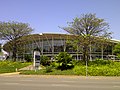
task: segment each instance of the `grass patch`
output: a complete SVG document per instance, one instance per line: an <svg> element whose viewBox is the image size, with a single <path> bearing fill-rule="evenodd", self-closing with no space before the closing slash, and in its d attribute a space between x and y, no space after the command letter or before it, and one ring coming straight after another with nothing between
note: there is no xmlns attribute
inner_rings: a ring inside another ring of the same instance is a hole
<svg viewBox="0 0 120 90"><path fill-rule="evenodd" d="M120 62L107 61L103 60L98 60L96 61L88 62L88 76L120 76ZM36 72L34 71L21 71L21 74L32 75L76 75L85 76L86 74L86 67L84 63L80 61L81 62L78 62L75 64L73 69L64 70L62 71L57 69L53 67L53 69L50 65L50 67L46 67L46 69L38 70Z"/></svg>
<svg viewBox="0 0 120 90"><path fill-rule="evenodd" d="M107 61L103 60L98 60L100 61L96 61L90 62L88 64L88 76L120 76L120 62ZM76 65L73 70L77 75L81 75L85 76L86 75L86 71L85 73L86 69L86 66L84 65L78 66L80 65Z"/></svg>
<svg viewBox="0 0 120 90"><path fill-rule="evenodd" d="M0 61L0 73L6 73L15 72L17 67L17 69L19 69L27 66L31 64L32 63L23 63L19 62L5 61Z"/></svg>
<svg viewBox="0 0 120 90"><path fill-rule="evenodd" d="M74 70L62 70L64 71L53 69L52 72L47 72L47 74L45 69L40 69L42 70L38 70L35 72L34 70L30 71L21 71L20 75L21 74L30 75L77 75L72 71Z"/></svg>

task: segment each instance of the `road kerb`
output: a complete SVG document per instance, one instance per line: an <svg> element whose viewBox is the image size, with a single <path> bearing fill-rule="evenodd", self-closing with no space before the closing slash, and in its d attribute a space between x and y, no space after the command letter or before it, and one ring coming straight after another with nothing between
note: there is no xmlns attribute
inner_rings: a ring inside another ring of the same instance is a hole
<svg viewBox="0 0 120 90"><path fill-rule="evenodd" d="M0 76L4 76L11 75L19 75L21 73L19 72L14 72L12 73L4 73L0 74Z"/></svg>

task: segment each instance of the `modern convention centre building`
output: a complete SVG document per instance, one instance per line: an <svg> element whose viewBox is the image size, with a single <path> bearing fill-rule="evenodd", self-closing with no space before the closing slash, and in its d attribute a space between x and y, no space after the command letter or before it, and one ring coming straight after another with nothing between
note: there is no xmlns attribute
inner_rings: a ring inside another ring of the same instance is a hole
<svg viewBox="0 0 120 90"><path fill-rule="evenodd" d="M18 47L19 47L17 51L17 56L18 58L23 57L24 57L25 54L31 54L31 55L33 54L33 50L37 48L39 48L41 52L41 55L44 55L50 57L51 59L60 52L66 52L70 53L73 57L73 58L77 60L81 60L82 58L82 52L78 51L80 50L73 49L75 48L71 45L67 44L67 41L76 36L74 35L67 34L63 34L47 33L42 33L40 34L34 34L26 36L25 36L20 40L18 42ZM113 48L115 44L119 42L120 41L115 40L111 40L112 44L113 43L112 45L108 45L105 49L96 47L97 48L91 48L90 57L92 59L99 58L106 59L109 57L107 56L113 55ZM8 55L12 55L11 52L11 45L10 47L8 42L4 45L4 49L11 54ZM7 47L9 46L9 48Z"/></svg>

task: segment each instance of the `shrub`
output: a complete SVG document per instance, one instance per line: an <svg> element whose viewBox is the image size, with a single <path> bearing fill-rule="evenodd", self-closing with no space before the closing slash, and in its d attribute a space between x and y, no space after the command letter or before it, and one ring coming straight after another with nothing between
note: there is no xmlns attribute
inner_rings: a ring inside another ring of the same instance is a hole
<svg viewBox="0 0 120 90"><path fill-rule="evenodd" d="M72 60L72 63L75 67L75 65L82 66L80 65L85 65L85 62L84 62L80 60Z"/></svg>
<svg viewBox="0 0 120 90"><path fill-rule="evenodd" d="M32 55L28 54L25 55L25 59L27 62L31 62L33 58L32 59Z"/></svg>
<svg viewBox="0 0 120 90"><path fill-rule="evenodd" d="M96 60L95 62L89 62L91 63L88 67L88 75L91 76L120 76L120 63L119 62L115 62L109 61L111 62L107 61L100 61L100 62L99 64ZM80 67L80 65L76 65L73 70L77 75L86 75L86 66L85 65L81 65Z"/></svg>
<svg viewBox="0 0 120 90"><path fill-rule="evenodd" d="M99 66L97 67L89 67L88 70L88 74L91 76L119 76L120 75L120 71L116 68L111 68L108 66Z"/></svg>
<svg viewBox="0 0 120 90"><path fill-rule="evenodd" d="M99 65L104 65L111 64L113 62L109 60L105 60L97 59L94 61L88 61L88 66L94 65L98 66Z"/></svg>
<svg viewBox="0 0 120 90"><path fill-rule="evenodd" d="M54 62L51 63L52 67L56 69L58 68L59 64L60 63L58 63L54 61Z"/></svg>
<svg viewBox="0 0 120 90"><path fill-rule="evenodd" d="M45 73L46 72L47 73L52 72L53 67L51 66L47 66L46 69Z"/></svg>
<svg viewBox="0 0 120 90"><path fill-rule="evenodd" d="M50 66L51 63L49 57L45 56L41 56L40 59L40 63L44 66Z"/></svg>
<svg viewBox="0 0 120 90"><path fill-rule="evenodd" d="M71 68L72 64L71 62L72 60L72 56L66 52L60 52L55 58L59 64L59 67L58 68L62 70L66 70L70 68Z"/></svg>
<svg viewBox="0 0 120 90"><path fill-rule="evenodd" d="M75 73L75 74L80 75L85 75L86 67L84 66L75 66L73 70Z"/></svg>

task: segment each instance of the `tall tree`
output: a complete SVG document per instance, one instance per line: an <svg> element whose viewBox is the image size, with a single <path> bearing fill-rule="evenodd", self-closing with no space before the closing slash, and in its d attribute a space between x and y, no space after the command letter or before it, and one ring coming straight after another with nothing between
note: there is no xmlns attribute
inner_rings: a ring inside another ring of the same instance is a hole
<svg viewBox="0 0 120 90"><path fill-rule="evenodd" d="M101 44L100 39L102 42L107 40L107 39L111 38L111 32L108 32L109 26L107 22L106 23L104 19L97 18L95 14L88 13L90 14L82 14L81 17L76 17L75 20L74 18L72 22L68 22L68 27L64 27L61 29L63 29L69 33L74 35L77 37L73 37L72 42L73 44L79 46L77 47L81 52L82 50L83 55L83 59L84 61L88 60L89 56L91 50L90 49L92 46L92 44L97 43L98 43L98 39Z"/></svg>
<svg viewBox="0 0 120 90"><path fill-rule="evenodd" d="M21 37L29 34L34 30L28 25L30 24L18 22L11 21L13 22L0 22L0 39L2 40L6 40L10 42L12 43L10 43L12 47L12 51L13 55L12 57L14 60L15 61L16 61L16 57L17 47L17 39L21 38Z"/></svg>

